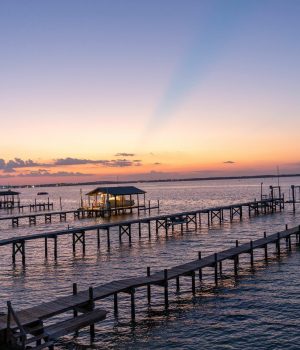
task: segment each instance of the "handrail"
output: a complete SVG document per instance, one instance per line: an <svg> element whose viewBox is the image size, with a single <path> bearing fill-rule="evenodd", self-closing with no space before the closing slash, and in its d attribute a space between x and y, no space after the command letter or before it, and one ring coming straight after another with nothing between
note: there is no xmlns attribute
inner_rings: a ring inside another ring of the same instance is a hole
<svg viewBox="0 0 300 350"><path fill-rule="evenodd" d="M12 316L20 331L20 335L22 347L22 349L25 349L26 333L19 319L12 306L11 301L7 301L8 314L7 315L7 330L11 329L10 328L11 322L11 316Z"/></svg>

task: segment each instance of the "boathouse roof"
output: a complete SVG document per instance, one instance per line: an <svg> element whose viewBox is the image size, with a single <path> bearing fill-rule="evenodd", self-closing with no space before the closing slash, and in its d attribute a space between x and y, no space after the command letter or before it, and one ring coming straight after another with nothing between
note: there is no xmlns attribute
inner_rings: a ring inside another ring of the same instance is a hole
<svg viewBox="0 0 300 350"><path fill-rule="evenodd" d="M105 194L109 194L114 196L123 195L130 195L141 194L145 194L146 192L133 186L119 186L117 187L99 187L87 193L88 196L94 196L101 193Z"/></svg>
<svg viewBox="0 0 300 350"><path fill-rule="evenodd" d="M18 195L21 193L19 192L18 192L10 190L5 190L7 191L0 191L0 196L7 196L11 195L13 196Z"/></svg>

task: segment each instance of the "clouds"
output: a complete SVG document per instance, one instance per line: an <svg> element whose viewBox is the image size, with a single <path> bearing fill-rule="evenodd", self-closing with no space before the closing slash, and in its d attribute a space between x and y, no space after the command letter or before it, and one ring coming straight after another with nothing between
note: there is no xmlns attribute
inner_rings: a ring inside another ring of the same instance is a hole
<svg viewBox="0 0 300 350"><path fill-rule="evenodd" d="M98 165L103 167L116 168L120 168L138 166L142 166L142 161L138 159L134 160L129 160L125 158L119 159L106 160L102 159L98 160L76 158L70 157L62 158L55 159L51 162L47 163L36 162L30 159L26 160L23 160L19 158L15 158L11 160L5 161L4 159L0 159L0 169L4 173L15 173L16 169L27 168L32 168L41 167L46 168L61 167L81 165ZM49 176L50 172L46 169L40 169L37 171L32 171L32 176L36 176L35 173L39 171L41 177L46 170ZM65 172L68 174L76 175L76 173ZM134 154L125 153L128 155L134 156Z"/></svg>
<svg viewBox="0 0 300 350"><path fill-rule="evenodd" d="M224 161L223 164L235 164L235 162L230 160L226 161Z"/></svg>
<svg viewBox="0 0 300 350"><path fill-rule="evenodd" d="M31 160L32 159L24 160L23 160L19 158L15 158L12 160L10 160L6 162L5 161L4 159L0 159L0 170L1 170L6 173L11 173L15 172L15 169L18 168L25 168L30 167L43 166L43 164L37 163Z"/></svg>

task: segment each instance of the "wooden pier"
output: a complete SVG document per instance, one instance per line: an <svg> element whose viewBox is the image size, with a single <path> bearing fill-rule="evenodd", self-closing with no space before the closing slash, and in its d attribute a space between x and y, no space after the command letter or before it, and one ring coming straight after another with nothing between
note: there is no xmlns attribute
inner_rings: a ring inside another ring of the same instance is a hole
<svg viewBox="0 0 300 350"><path fill-rule="evenodd" d="M0 221L10 221L13 228L14 227L18 227L20 222L21 221L28 220L29 225L37 225L37 218L42 217L44 218L44 223L49 225L52 221L52 217L58 216L60 221L66 221L67 217L67 214L72 214L74 219L82 219L94 217L108 217L121 214L133 213L133 209L137 209L139 215L141 211L150 211L154 209L159 209L159 205L150 205L150 201L148 206L138 206L122 207L107 209L90 208L86 209L81 209L58 211L43 213L32 213L23 215L19 215L0 217ZM51 202L50 205L54 205Z"/></svg>
<svg viewBox="0 0 300 350"><path fill-rule="evenodd" d="M212 268L216 288L222 275L222 265L226 260L233 265L233 275L238 276L240 266L240 255L247 254L250 258L250 266L254 268L254 250L264 249L264 259L268 262L268 250L270 245L275 245L275 253L279 258L282 253L282 241L284 241L284 246L288 251L292 251L292 237L294 237L294 242L299 245L300 237L300 226L288 229L287 225L284 231L275 233L267 236L265 232L262 238L242 244L237 241L234 247L210 255L205 257L201 257L201 251L195 260L167 269L162 270L151 274L150 267L147 267L145 276L135 277L114 281L92 288L87 291L77 292L77 284L73 284L73 295L63 297L20 311L15 312L9 301L7 316L0 317L0 341L11 347L16 346L23 350L26 345L37 344L33 349L37 350L48 347L52 349L55 340L59 337L89 325L91 337L95 335L94 323L101 320L105 319L107 311L100 309L95 309L95 301L113 296L113 313L116 317L119 313L118 294L123 293L129 294L131 306L131 321L136 322L135 290L146 286L147 298L147 305L151 304L152 292L152 286L162 287L164 291L164 306L167 311L169 307L169 281L176 280L176 291L180 290L180 278L188 276L191 278L191 285L192 295L196 294L196 274L202 281L204 268ZM69 310L73 310L74 318L63 321L48 327L44 325L44 321L56 315L64 313ZM84 313L78 317L78 312Z"/></svg>
<svg viewBox="0 0 300 350"><path fill-rule="evenodd" d="M34 240L40 240L44 241L44 250L45 258L48 258L48 241L53 238L54 258L56 261L58 257L58 237L68 235L72 236L72 243L73 253L76 253L76 244L81 244L84 255L86 251L86 245L85 236L87 231L96 231L97 243L97 248L100 249L101 239L101 231L106 236L107 248L110 249L111 243L111 229L117 228L120 243L122 240L123 236L127 236L130 244L132 243L132 238L133 232L137 233L140 238L142 234L142 225L146 225L150 240L152 233L152 224L155 223L155 233L158 234L161 229L168 235L170 227L173 233L175 225L179 225L182 233L184 224L187 230L190 224L195 229L202 224L203 215L207 216L207 222L210 226L216 219L221 224L225 219L225 214L229 212L229 218L231 222L236 216L241 220L243 216L243 207L248 208L248 215L257 215L260 213L264 214L275 211L278 206L280 211L282 209L281 202L276 199L276 202L268 200L234 204L227 206L217 207L177 213L148 217L132 219L132 220L106 223L95 225L85 226L35 234L25 236L21 236L0 240L0 246L12 245L12 261L14 265L17 261L16 257L20 254L22 263L25 266L26 256L26 242ZM69 211L74 214L80 215L80 211ZM66 215L58 211L55 215ZM51 213L37 215L45 215L45 219ZM89 215L95 215L92 211ZM47 220L52 220L49 216ZM138 229L133 231L133 227Z"/></svg>

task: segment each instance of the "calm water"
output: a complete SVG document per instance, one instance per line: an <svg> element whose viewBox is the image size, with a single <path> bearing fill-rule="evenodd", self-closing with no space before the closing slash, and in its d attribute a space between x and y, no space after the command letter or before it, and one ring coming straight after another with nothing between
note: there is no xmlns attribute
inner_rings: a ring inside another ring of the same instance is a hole
<svg viewBox="0 0 300 350"><path fill-rule="evenodd" d="M66 336L57 343L57 349L159 349L163 348L180 349L299 349L300 301L300 249L293 246L293 253L285 253L279 262L271 252L268 266L263 261L262 252L255 252L255 271L249 271L249 256L240 257L242 269L237 280L233 278L232 263L223 266L224 277L217 291L213 287L212 269L204 270L204 282L198 282L196 296L192 298L190 277L182 279L181 291L177 295L172 281L170 287L170 311L166 314L163 307L163 289L153 288L153 302L150 308L146 304L145 289L138 289L136 293L136 325L130 322L130 302L128 294L120 295L119 317L116 321L110 312L107 319L96 326L97 334L94 344L90 344L88 333L81 330L79 337ZM209 229L205 223L196 232L192 229L182 235L178 229L167 237L162 230L157 237L154 232L150 241L145 226L141 240L134 230L132 247L126 239L119 245L117 232L111 231L112 242L110 252L107 248L105 236L101 237L101 250L97 252L94 232L87 233L86 256L79 249L74 257L71 250L71 237L59 238L59 250L57 264L53 260L51 248L49 258L45 261L42 241L31 242L26 245L26 267L22 268L20 262L14 267L11 263L11 247L1 247L0 264L0 311L5 312L5 301L11 299L16 309L33 305L38 301L52 300L54 296L66 295L71 292L73 282L77 282L80 289L117 279L145 274L146 266L151 266L152 272L195 259L199 251L206 255L234 245L236 239L245 242L262 236L264 231L272 233L283 229L286 223L292 226L300 225L300 206L295 216L288 204L283 212L249 219L245 213L243 221L229 222L228 215L223 225L215 224ZM161 199L161 213L182 211L250 200L260 197L260 179L248 180L142 184L137 186L147 191L149 199ZM63 223L56 221L49 225L42 224L42 218L36 227L29 227L25 222L18 228L12 229L9 222L1 222L0 231L1 238L25 235L62 228L100 223L103 219L88 219L74 222L70 215L68 221ZM62 197L63 209L79 207L80 187L46 188L55 204L54 210L59 209L59 197ZM33 202L36 197L38 189L22 189L21 202ZM279 181L287 198L290 184L300 184L300 178L290 178ZM277 185L277 179L264 180L264 194L268 193L268 185ZM112 311L112 299L107 299L97 304ZM85 193L92 187L86 187L81 190ZM6 212L2 210L0 215L7 216ZM125 215L122 219L131 218Z"/></svg>

